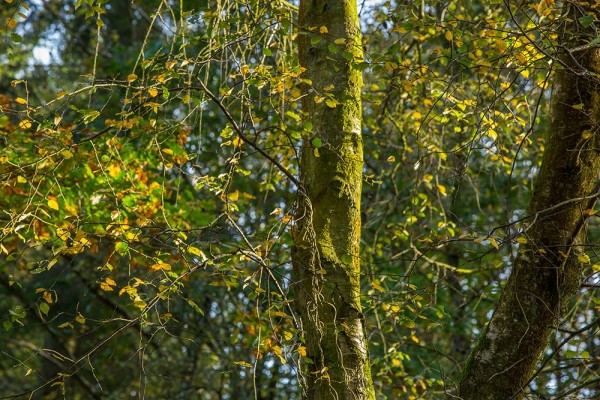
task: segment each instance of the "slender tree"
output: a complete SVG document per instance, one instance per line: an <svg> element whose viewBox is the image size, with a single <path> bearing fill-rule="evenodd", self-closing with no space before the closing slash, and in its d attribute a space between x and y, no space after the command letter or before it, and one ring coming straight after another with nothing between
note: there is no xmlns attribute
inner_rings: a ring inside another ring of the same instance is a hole
<svg viewBox="0 0 600 400"><path fill-rule="evenodd" d="M302 320L309 367L307 377L306 397L310 399L365 399L374 398L360 299L360 271L359 248L361 223L360 206L363 159L363 147L361 133L361 72L357 67L363 56L356 2L352 0L306 0L300 2L299 17L299 59L308 82L304 90L303 107L307 120L313 126L309 137L305 138L301 163L301 183L293 259L295 279L296 305Z"/></svg>
<svg viewBox="0 0 600 400"><path fill-rule="evenodd" d="M534 374L538 360L549 343L550 335L557 329L566 306L580 287L582 272L581 264L585 259L580 250L584 239L583 229L598 196L598 174L600 163L598 123L600 119L600 86L596 77L600 69L600 49L586 44L593 38L593 18L580 2L565 2L565 22L561 34L561 52L555 60L556 67L549 129L546 148L529 208L530 222L524 233L528 241L520 250L513 269L494 314L469 357L460 383L460 398L465 399L520 399Z"/></svg>

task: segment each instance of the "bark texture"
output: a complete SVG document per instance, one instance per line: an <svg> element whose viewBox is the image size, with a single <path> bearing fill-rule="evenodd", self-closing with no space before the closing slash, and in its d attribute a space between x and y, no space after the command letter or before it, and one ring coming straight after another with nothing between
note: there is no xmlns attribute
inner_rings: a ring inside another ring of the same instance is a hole
<svg viewBox="0 0 600 400"><path fill-rule="evenodd" d="M301 186L299 193L293 254L295 305L301 318L307 351L305 397L309 399L374 399L360 299L360 272L359 249L361 224L360 215L363 157L361 130L361 73L355 66L363 57L356 2L352 0L302 0L300 4L298 45L300 62L305 71L303 76L307 81L304 91L303 106L306 119L312 123L312 133L304 141L301 162Z"/></svg>
<svg viewBox="0 0 600 400"><path fill-rule="evenodd" d="M526 232L528 243L521 248L512 272L493 316L470 355L464 370L459 392L461 398L466 400L507 399L520 399L524 397L524 391L533 375L538 361L549 342L551 333L555 330L569 301L578 290L581 280L581 267L578 256L583 238L583 229L587 215L585 211L593 207L598 190L598 179L600 168L600 87L594 74L600 73L600 50L594 47L577 51L566 51L558 56L564 65L556 65L552 98L550 129L542 162L528 211L533 217ZM584 16L582 6L574 2L566 4L567 24L564 28L561 41L565 49L571 49L589 42L593 38L591 28L583 28L578 21Z"/></svg>

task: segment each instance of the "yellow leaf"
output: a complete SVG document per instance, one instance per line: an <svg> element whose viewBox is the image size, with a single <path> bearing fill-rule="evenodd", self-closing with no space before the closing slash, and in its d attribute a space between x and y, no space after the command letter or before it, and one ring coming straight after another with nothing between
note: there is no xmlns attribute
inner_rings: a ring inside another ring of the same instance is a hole
<svg viewBox="0 0 600 400"><path fill-rule="evenodd" d="M234 202L238 200L239 196L239 191L237 191L227 194L227 199Z"/></svg>
<svg viewBox="0 0 600 400"><path fill-rule="evenodd" d="M111 286L115 286L117 285L115 281L109 277L108 276L105 280L105 283Z"/></svg>
<svg viewBox="0 0 600 400"><path fill-rule="evenodd" d="M235 361L237 362L233 362L236 364L246 368L251 368L252 366L251 364L245 361Z"/></svg>
<svg viewBox="0 0 600 400"><path fill-rule="evenodd" d="M43 295L42 296L45 301L49 304L52 304L53 302L52 294L48 291L44 291Z"/></svg>
<svg viewBox="0 0 600 400"><path fill-rule="evenodd" d="M410 335L412 336L410 337L412 341L418 344L419 342L420 344L420 341L418 337L414 335Z"/></svg>
<svg viewBox="0 0 600 400"><path fill-rule="evenodd" d="M449 30L448 29L445 33L445 36L446 40L451 41L453 40L453 32Z"/></svg>
<svg viewBox="0 0 600 400"><path fill-rule="evenodd" d="M173 151L172 150L168 148L163 148L165 149L161 149L162 152L169 155L173 155Z"/></svg>
<svg viewBox="0 0 600 400"><path fill-rule="evenodd" d="M111 177L115 177L118 176L121 171L121 170L120 166L114 163L110 165L109 165L107 169L108 169L108 172Z"/></svg>
<svg viewBox="0 0 600 400"><path fill-rule="evenodd" d="M19 104L23 104L23 105L27 104L27 100L24 99L20 97L18 97L14 100Z"/></svg>
<svg viewBox="0 0 600 400"><path fill-rule="evenodd" d="M586 254L582 254L577 257L580 262L585 264L590 263L590 257Z"/></svg>
<svg viewBox="0 0 600 400"><path fill-rule="evenodd" d="M31 127L32 125L31 121L27 119L23 120L19 123L19 128L23 129L27 129Z"/></svg>
<svg viewBox="0 0 600 400"><path fill-rule="evenodd" d="M523 237L519 237L515 239L516 242L522 244L524 244L528 242L527 238Z"/></svg>
<svg viewBox="0 0 600 400"><path fill-rule="evenodd" d="M500 39L496 39L495 42L496 45L498 49L501 53L504 53L506 50L508 46L507 46L506 42Z"/></svg>
<svg viewBox="0 0 600 400"><path fill-rule="evenodd" d="M381 285L379 281L380 280L375 280L371 282L371 286L377 290L377 291L382 292L385 290Z"/></svg>
<svg viewBox="0 0 600 400"><path fill-rule="evenodd" d="M8 18L6 22L7 27L10 29L14 29L16 27L17 23L17 21L16 20L12 18Z"/></svg>
<svg viewBox="0 0 600 400"><path fill-rule="evenodd" d="M127 81L131 83L132 82L134 81L139 77L135 74L130 74L129 76L128 74Z"/></svg>
<svg viewBox="0 0 600 400"><path fill-rule="evenodd" d="M395 156L389 156L387 159L388 162L395 162Z"/></svg>
<svg viewBox="0 0 600 400"><path fill-rule="evenodd" d="M328 28L325 26L321 26L319 29L319 33L324 34L328 33Z"/></svg>
<svg viewBox="0 0 600 400"><path fill-rule="evenodd" d="M147 305L147 303L140 298L139 297L135 299L133 304L135 304L133 305L141 310L144 310Z"/></svg>
<svg viewBox="0 0 600 400"><path fill-rule="evenodd" d="M496 249L498 250L499 248L499 246L495 238L494 237L490 237L489 240L490 244Z"/></svg>
<svg viewBox="0 0 600 400"><path fill-rule="evenodd" d="M200 249L196 247L190 246L187 250L189 254L202 258L204 260L206 260L206 256L205 255Z"/></svg>
<svg viewBox="0 0 600 400"><path fill-rule="evenodd" d="M59 205L56 200L52 199L49 199L47 202L48 207L55 210L59 210Z"/></svg>
<svg viewBox="0 0 600 400"><path fill-rule="evenodd" d="M300 356L302 357L306 357L307 353L307 350L305 346L299 346L297 351Z"/></svg>
<svg viewBox="0 0 600 400"><path fill-rule="evenodd" d="M76 321L81 324L85 324L86 320L84 316L82 314L78 313L78 314L75 318Z"/></svg>
<svg viewBox="0 0 600 400"><path fill-rule="evenodd" d="M236 147L239 147L243 142L243 141L239 135L232 140L232 144Z"/></svg>
<svg viewBox="0 0 600 400"><path fill-rule="evenodd" d="M156 97L158 94L158 90L155 88L150 88L148 89L148 93L149 93L151 97Z"/></svg>
<svg viewBox="0 0 600 400"><path fill-rule="evenodd" d="M241 74L246 75L250 70L249 66L247 65L243 65L245 66L242 66L240 70Z"/></svg>
<svg viewBox="0 0 600 400"><path fill-rule="evenodd" d="M440 184L437 184L438 191L443 195L441 196L446 196L447 194L446 187Z"/></svg>
<svg viewBox="0 0 600 400"><path fill-rule="evenodd" d="M148 187L149 190L151 191L160 187L162 186L157 182L155 181L151 183Z"/></svg>
<svg viewBox="0 0 600 400"><path fill-rule="evenodd" d="M584 212L584 213L589 216L591 216L595 215L598 211L593 209L589 209Z"/></svg>
<svg viewBox="0 0 600 400"><path fill-rule="evenodd" d="M60 153L65 159L69 159L73 157L73 153L70 151L66 149L64 151L63 149Z"/></svg>
<svg viewBox="0 0 600 400"><path fill-rule="evenodd" d="M64 241L66 241L70 236L69 230L61 228L57 228L56 232L59 237Z"/></svg>
<svg viewBox="0 0 600 400"><path fill-rule="evenodd" d="M401 361L395 358L393 359L392 360L392 365L398 367L402 366L401 365Z"/></svg>
<svg viewBox="0 0 600 400"><path fill-rule="evenodd" d="M276 345L277 346L273 346L272 349L274 354L280 356L282 355L282 351L281 347Z"/></svg>
<svg viewBox="0 0 600 400"><path fill-rule="evenodd" d="M160 262L151 266L151 269L155 271L163 270L167 271L171 270L171 265L169 264Z"/></svg>

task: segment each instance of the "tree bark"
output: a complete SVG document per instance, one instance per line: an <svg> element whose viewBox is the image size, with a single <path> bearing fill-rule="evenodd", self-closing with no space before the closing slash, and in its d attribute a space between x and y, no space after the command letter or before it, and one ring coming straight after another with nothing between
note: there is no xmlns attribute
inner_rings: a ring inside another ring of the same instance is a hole
<svg viewBox="0 0 600 400"><path fill-rule="evenodd" d="M363 149L361 133L361 97L362 75L356 64L362 61L363 56L356 2L352 0L302 0L300 4L298 46L300 63L303 68L305 82L303 102L304 119L312 124L310 136L304 138L300 168L301 185L298 196L298 207L294 237L293 262L295 305L301 318L308 357L302 359L307 363L305 395L306 399L374 399L360 299L360 267L359 250L361 225L360 211L363 159Z"/></svg>
<svg viewBox="0 0 600 400"><path fill-rule="evenodd" d="M600 119L600 86L594 74L600 73L600 50L594 46L588 49L572 51L564 50L559 56L554 77L549 133L542 162L529 208L532 218L525 232L528 242L521 246L512 272L493 316L471 353L464 369L459 391L461 399L521 399L533 375L538 361L549 342L551 333L556 329L567 305L579 288L581 281L581 247L585 222L589 215L585 212L593 207L599 190L598 179L600 168L600 133L598 123ZM593 38L591 29L580 25L585 11L578 2L567 2L564 15L568 16L561 37L563 49L571 49L589 42Z"/></svg>

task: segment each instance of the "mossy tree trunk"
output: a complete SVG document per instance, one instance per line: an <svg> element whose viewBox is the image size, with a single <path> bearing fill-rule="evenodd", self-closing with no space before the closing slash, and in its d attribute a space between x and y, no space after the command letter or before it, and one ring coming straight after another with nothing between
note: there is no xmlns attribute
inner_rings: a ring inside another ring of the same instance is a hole
<svg viewBox="0 0 600 400"><path fill-rule="evenodd" d="M555 64L555 70L549 131L542 163L528 212L533 216L526 231L527 244L521 246L513 270L492 318L469 357L460 384L459 395L464 400L509 399L521 399L528 384L535 372L536 364L549 342L551 333L556 330L566 307L580 286L581 276L581 264L580 259L584 225L588 215L586 211L594 206L599 187L598 180L600 169L600 86L596 74L600 72L600 48L580 48L572 51L564 50ZM574 49L587 43L595 37L592 27L581 26L586 19L584 7L576 2L568 2L561 40L564 49Z"/></svg>
<svg viewBox="0 0 600 400"><path fill-rule="evenodd" d="M300 62L305 71L303 76L307 81L304 89L303 106L305 121L312 123L311 136L304 138L301 162L301 185L299 192L293 255L295 304L301 318L307 351L305 377L307 382L305 396L309 399L374 399L360 299L360 266L359 251L361 224L360 211L363 159L363 149L361 133L361 71L356 68L363 56L356 0L302 0L300 4L298 45Z"/></svg>

